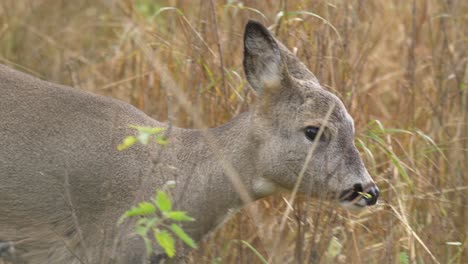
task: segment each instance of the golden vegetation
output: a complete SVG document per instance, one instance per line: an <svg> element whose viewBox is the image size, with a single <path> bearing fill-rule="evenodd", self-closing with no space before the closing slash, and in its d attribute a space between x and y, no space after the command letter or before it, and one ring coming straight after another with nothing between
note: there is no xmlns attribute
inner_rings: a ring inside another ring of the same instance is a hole
<svg viewBox="0 0 468 264"><path fill-rule="evenodd" d="M341 98L355 119L357 131L357 142L371 174L383 191L379 205L358 215L339 209L335 204L307 199L290 206L279 196L263 200L253 205L263 216L263 222L253 223L247 212L239 214L208 239L199 251L191 255L192 263L262 263L262 259L277 263L466 263L468 231L467 195L468 181L466 177L468 160L467 52L468 2L447 0L409 1L365 1L360 0L340 1L171 1L129 0L113 1L1 0L0 5L0 62L49 80L70 85L130 102L158 120L170 120L178 126L193 127L193 119L177 104L178 100L168 87L175 85L184 91L192 104L200 110L202 121L211 126L219 125L238 113L246 110L254 98L245 81L242 69L242 37L244 25L248 19L256 19L271 27L273 32L308 65L323 85ZM295 207L281 233L279 224L287 206Z"/></svg>

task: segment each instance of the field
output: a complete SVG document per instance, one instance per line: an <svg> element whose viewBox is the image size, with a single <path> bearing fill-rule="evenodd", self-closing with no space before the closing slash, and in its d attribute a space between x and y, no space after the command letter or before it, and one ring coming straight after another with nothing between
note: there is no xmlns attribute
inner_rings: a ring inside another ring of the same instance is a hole
<svg viewBox="0 0 468 264"><path fill-rule="evenodd" d="M255 19L270 27L277 37L304 62L326 88L340 97L354 118L356 126L356 142L368 169L382 191L379 204L360 213L346 211L333 202L320 201L303 197L293 204L288 204L288 194L263 199L250 206L260 214L261 221L254 221L247 210L243 210L205 240L190 256L191 263L468 263L468 181L467 177L468 155L468 47L468 1L454 0L372 1L368 0L290 1L225 1L75 0L1 0L0 5L0 62L44 79L109 96L131 103L157 120L168 121L180 127L197 127L193 117L180 103L172 87L181 89L198 112L203 123L210 127L219 125L247 109L255 100L255 93L248 87L242 68L242 36L245 23L250 19ZM286 219L283 231L279 228L282 218ZM292 207L291 213L285 216L288 207Z"/></svg>

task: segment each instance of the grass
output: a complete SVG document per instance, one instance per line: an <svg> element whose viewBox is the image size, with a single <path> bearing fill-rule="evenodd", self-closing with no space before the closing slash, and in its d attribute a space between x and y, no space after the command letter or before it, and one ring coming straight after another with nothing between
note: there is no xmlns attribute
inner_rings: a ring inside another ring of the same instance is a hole
<svg viewBox="0 0 468 264"><path fill-rule="evenodd" d="M323 85L341 98L355 120L357 131L356 141L371 174L382 190L381 202L375 207L357 215L343 210L331 203L306 199L289 204L280 196L265 199L251 205L262 217L262 222L254 225L248 211L242 211L206 240L200 249L190 255L191 263L294 263L463 263L467 260L468 221L467 202L468 181L466 177L468 160L467 52L468 2L435 0L421 1L234 1L154 1L146 0L92 1L78 0L73 2L48 0L26 1L5 0L0 2L0 62L49 80L70 85L130 102L158 120L169 120L178 126L193 127L200 123L216 126L245 110L256 99L247 86L242 69L242 32L247 19L256 19L267 25L311 69ZM200 113L197 121L177 103L178 95L170 92L169 85L176 85ZM292 209L283 231L279 233L278 226L288 206ZM272 258L270 250L278 240L280 250Z"/></svg>

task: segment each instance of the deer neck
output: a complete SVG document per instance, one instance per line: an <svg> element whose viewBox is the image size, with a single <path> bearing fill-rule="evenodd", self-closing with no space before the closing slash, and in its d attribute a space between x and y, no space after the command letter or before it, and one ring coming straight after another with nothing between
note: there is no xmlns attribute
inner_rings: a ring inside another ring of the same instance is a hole
<svg viewBox="0 0 468 264"><path fill-rule="evenodd" d="M165 159L161 162L161 166L169 167L173 170L171 174L176 181L176 188L172 195L180 209L185 211L198 220L192 225L187 225L188 230L192 229L194 238L198 239L219 224L230 212L243 206L244 202L239 195L226 171L226 165L232 167L252 200L259 198L258 187L265 187L256 180L258 173L256 166L258 143L251 134L251 113L247 112L238 116L229 122L219 127L205 130L179 129L175 128L171 137L168 149L162 155Z"/></svg>

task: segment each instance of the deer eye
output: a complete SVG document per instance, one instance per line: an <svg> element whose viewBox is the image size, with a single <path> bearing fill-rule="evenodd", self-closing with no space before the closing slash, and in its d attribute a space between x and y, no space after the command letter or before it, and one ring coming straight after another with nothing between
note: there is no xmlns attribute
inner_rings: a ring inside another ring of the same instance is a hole
<svg viewBox="0 0 468 264"><path fill-rule="evenodd" d="M305 135L310 141L314 141L320 129L319 127L313 126L307 126L304 130Z"/></svg>

